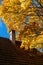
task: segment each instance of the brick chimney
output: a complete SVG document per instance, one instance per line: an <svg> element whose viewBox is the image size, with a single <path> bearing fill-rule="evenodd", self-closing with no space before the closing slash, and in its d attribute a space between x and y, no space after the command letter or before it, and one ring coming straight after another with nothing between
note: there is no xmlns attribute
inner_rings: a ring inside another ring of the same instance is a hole
<svg viewBox="0 0 43 65"><path fill-rule="evenodd" d="M14 44L15 42L15 31L13 30L11 31L10 32L10 38L9 38Z"/></svg>

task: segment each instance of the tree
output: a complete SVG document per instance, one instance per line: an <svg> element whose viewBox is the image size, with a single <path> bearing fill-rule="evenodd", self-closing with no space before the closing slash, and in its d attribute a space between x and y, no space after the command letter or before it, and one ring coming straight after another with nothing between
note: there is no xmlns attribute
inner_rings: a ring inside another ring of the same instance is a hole
<svg viewBox="0 0 43 65"><path fill-rule="evenodd" d="M33 45L33 42L35 44L36 43L35 39L41 34L43 34L43 24L42 26L43 21L43 17L42 12L43 14L43 8L41 7L42 8L38 7L40 8L36 7L34 6L36 5L34 5L32 0L3 0L2 3L2 5L0 5L0 17L2 17L2 19L3 19L5 24L6 24L7 29L8 27L8 31L13 30L14 30L19 33L16 37L17 39L22 41L20 48L21 47L22 49L22 46L26 48L24 49L27 49L32 46L30 45ZM39 3L39 6L40 4L38 0L37 3ZM28 17L28 21L24 21L27 20ZM39 14L39 12L40 12L40 13Z"/></svg>

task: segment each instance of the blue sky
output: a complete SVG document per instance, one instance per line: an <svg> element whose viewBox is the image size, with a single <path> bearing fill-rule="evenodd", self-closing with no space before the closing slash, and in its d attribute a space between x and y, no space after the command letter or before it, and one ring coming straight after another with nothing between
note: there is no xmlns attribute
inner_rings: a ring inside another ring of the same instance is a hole
<svg viewBox="0 0 43 65"><path fill-rule="evenodd" d="M9 38L10 36L7 30L6 25L5 25L3 20L2 19L1 17L0 19L0 37ZM2 1L3 0L0 0L0 5Z"/></svg>
<svg viewBox="0 0 43 65"><path fill-rule="evenodd" d="M9 34L7 30L6 26L3 21L1 17L0 19L0 37L9 38Z"/></svg>
<svg viewBox="0 0 43 65"><path fill-rule="evenodd" d="M2 1L3 0L0 0L0 5Z"/></svg>

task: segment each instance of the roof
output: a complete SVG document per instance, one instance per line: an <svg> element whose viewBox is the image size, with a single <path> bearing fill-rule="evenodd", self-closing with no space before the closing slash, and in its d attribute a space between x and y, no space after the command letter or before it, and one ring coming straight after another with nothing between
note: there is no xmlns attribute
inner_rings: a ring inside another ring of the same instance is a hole
<svg viewBox="0 0 43 65"><path fill-rule="evenodd" d="M0 38L0 65L4 64L5 65L15 65L13 64L18 65L34 65L32 64L37 65L43 65L43 56L42 55L40 56L37 55L37 56L34 54L32 52L23 50L17 47L8 39L4 38Z"/></svg>

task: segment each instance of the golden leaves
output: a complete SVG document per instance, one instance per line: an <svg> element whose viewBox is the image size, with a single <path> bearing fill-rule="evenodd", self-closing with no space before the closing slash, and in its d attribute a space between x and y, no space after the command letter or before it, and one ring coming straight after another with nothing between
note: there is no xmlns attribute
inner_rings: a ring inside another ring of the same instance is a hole
<svg viewBox="0 0 43 65"><path fill-rule="evenodd" d="M25 9L31 4L31 0L20 0L21 4L21 6L24 10Z"/></svg>
<svg viewBox="0 0 43 65"><path fill-rule="evenodd" d="M20 34L18 34L17 38L18 40L22 40L22 43L20 47L22 48L22 47L25 47L25 49L28 49L30 47L31 48L32 45L34 44L36 44L36 42L35 39L37 39L38 42L38 44L39 42L43 42L42 40L43 38L41 38L41 41L39 41L40 37L37 37L40 32L42 34L43 30L41 29L42 28L43 24L42 24L42 21L43 21L43 16L40 16L42 14L43 11L42 11L43 9L42 9L41 8L39 9L32 5L32 0L4 0L2 1L2 5L0 6L0 17L2 17L3 20L4 20L4 22L6 25L7 28L8 28L8 31L10 31L10 30L14 30L20 33ZM26 17L28 17L28 21L25 22ZM32 7L30 7L32 5ZM28 16L30 16L30 18ZM27 23L26 25L25 23ZM40 23L41 23L41 26ZM37 33L38 30L38 33ZM43 3L43 2L42 2ZM37 38L38 38L38 39Z"/></svg>

